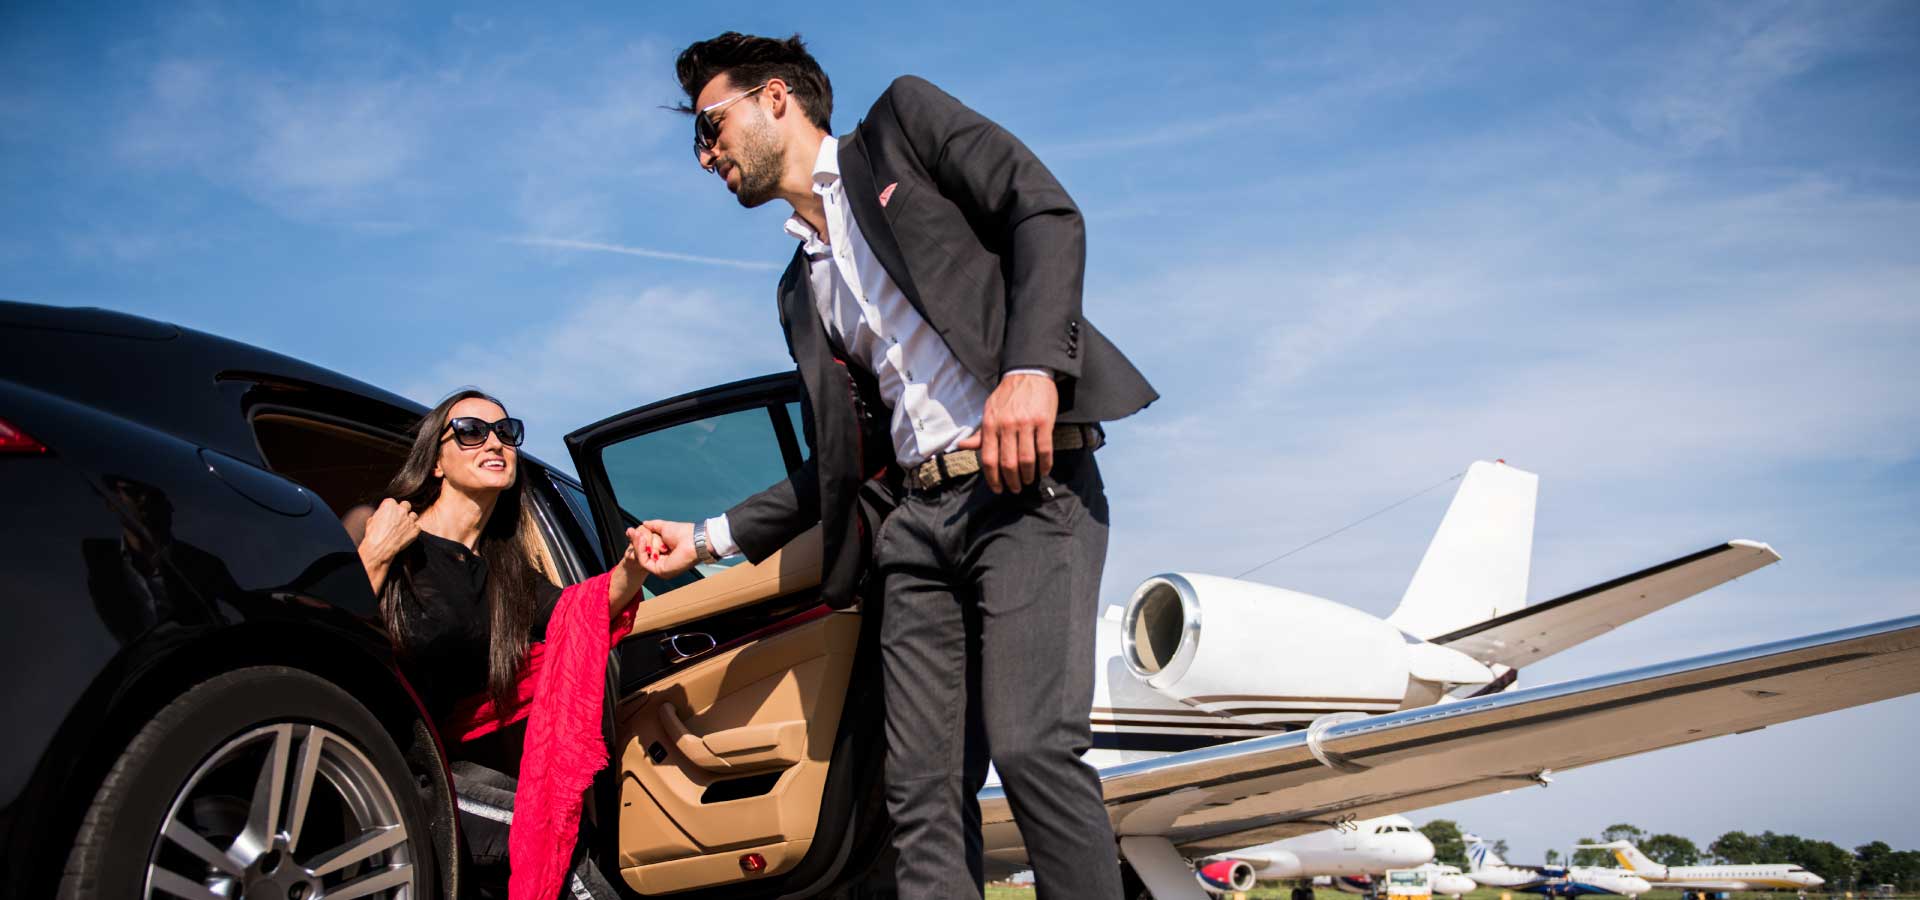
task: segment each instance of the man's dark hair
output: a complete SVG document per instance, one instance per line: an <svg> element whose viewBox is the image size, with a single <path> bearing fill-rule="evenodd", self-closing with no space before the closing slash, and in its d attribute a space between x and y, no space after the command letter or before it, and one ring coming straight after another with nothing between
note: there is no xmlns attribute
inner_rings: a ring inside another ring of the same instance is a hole
<svg viewBox="0 0 1920 900"><path fill-rule="evenodd" d="M809 53L799 34L781 40L729 31L711 39L694 43L681 52L676 61L676 74L688 100L675 108L691 115L699 94L712 79L724 74L737 89L747 90L775 77L781 79L800 102L810 122L823 131L831 132L832 90L828 77Z"/></svg>

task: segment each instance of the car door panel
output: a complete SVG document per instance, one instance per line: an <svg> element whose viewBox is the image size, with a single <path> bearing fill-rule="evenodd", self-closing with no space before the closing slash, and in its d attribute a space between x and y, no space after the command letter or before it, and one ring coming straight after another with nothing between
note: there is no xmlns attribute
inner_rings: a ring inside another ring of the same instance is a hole
<svg viewBox="0 0 1920 900"><path fill-rule="evenodd" d="M598 782L601 821L617 821L617 833L602 845L601 865L643 896L751 897L817 889L830 883L843 865L864 867L876 842L870 819L880 800L871 780L858 771L877 765L879 740L872 627L857 608L831 611L817 599L823 559L821 529L812 527L762 562L700 567L681 581L648 584L656 593L637 604L631 636L615 647L608 723L611 766ZM612 522L717 513L800 465L797 379L790 375L751 380L669 400L591 425L567 437L607 553L622 540ZM844 717L850 692L862 698Z"/></svg>
<svg viewBox="0 0 1920 900"><path fill-rule="evenodd" d="M799 861L812 837L819 820L821 798L861 628L858 613L832 611L775 634L716 654L621 702L617 716L621 775L621 873L631 887L644 894L729 883L742 879L741 855L758 852L767 862L757 877L776 876ZM717 756L702 760L684 751L697 741ZM751 795L716 787L750 781Z"/></svg>

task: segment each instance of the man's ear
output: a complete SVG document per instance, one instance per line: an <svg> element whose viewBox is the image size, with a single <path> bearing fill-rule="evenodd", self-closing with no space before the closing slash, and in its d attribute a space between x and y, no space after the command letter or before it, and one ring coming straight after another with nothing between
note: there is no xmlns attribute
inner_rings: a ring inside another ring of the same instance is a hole
<svg viewBox="0 0 1920 900"><path fill-rule="evenodd" d="M763 92L769 99L769 114L776 119L781 118L789 109L792 99L789 87L783 79L775 78L769 79Z"/></svg>

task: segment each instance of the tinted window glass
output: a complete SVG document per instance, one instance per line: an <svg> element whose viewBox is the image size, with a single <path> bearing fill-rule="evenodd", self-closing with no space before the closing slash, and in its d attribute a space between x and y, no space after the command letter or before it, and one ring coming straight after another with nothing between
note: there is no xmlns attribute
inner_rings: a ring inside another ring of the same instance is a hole
<svg viewBox="0 0 1920 900"><path fill-rule="evenodd" d="M601 563L599 551L597 526L591 512L588 499L583 490L558 476L550 476L549 480L563 500L567 511L572 515L580 530L579 534L584 540L580 549L590 565Z"/></svg>
<svg viewBox="0 0 1920 900"><path fill-rule="evenodd" d="M767 409L755 408L724 414L648 433L605 447L602 458L619 507L639 520L656 519L696 522L723 513L734 504L787 477L785 461Z"/></svg>
<svg viewBox="0 0 1920 900"><path fill-rule="evenodd" d="M801 407L799 400L786 404L786 410L796 436L801 445L803 458L811 456L811 436L805 427Z"/></svg>

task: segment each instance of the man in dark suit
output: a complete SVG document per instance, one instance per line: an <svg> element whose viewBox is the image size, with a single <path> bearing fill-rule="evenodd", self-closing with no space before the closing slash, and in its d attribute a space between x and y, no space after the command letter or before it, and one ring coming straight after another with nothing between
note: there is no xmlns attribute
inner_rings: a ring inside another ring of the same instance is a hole
<svg viewBox="0 0 1920 900"><path fill-rule="evenodd" d="M897 886L904 897L977 895L981 879L978 791L991 753L1045 896L1112 897L1120 893L1115 845L1093 770L1078 758L1089 746L1094 623L1107 539L1107 505L1094 452L1105 438L1099 423L1130 415L1157 397L1142 375L1081 315L1085 229L1076 205L1044 165L1012 135L921 78L895 80L848 136L831 136L831 84L800 41L726 34L688 47L676 63L695 120L697 157L747 208L782 199L794 209L785 229L801 243L778 288L780 320L803 382L813 455L791 478L700 524L649 522L665 543L651 567L664 576L736 551L762 560L816 522L824 525L824 598L845 603L854 592L864 550L856 499L863 484L884 469L906 492L870 541L883 589L881 637L886 709L888 807L896 825Z"/></svg>

